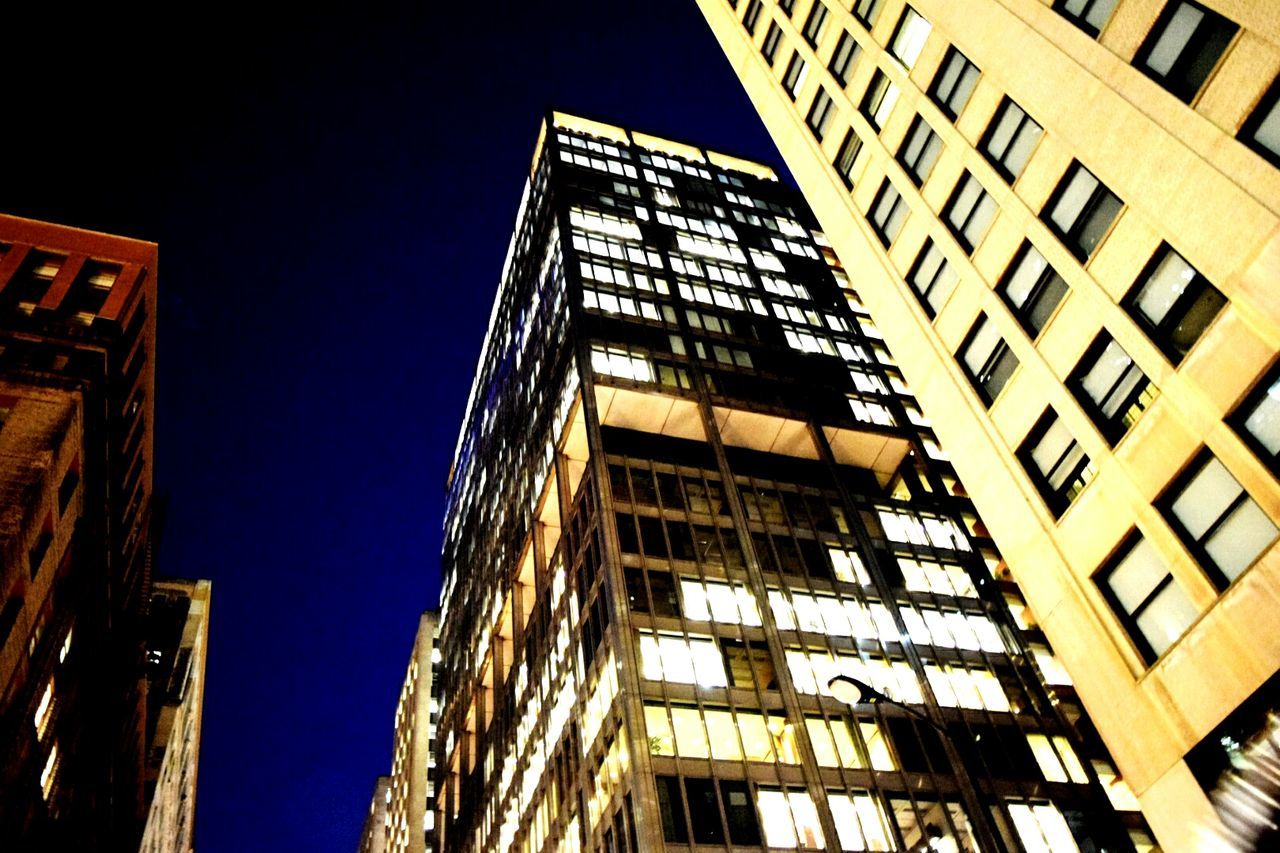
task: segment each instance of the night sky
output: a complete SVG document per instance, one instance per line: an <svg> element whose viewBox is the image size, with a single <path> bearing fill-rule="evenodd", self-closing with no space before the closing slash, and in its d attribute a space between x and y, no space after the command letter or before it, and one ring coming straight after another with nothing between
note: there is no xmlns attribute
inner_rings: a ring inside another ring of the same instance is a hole
<svg viewBox="0 0 1280 853"><path fill-rule="evenodd" d="M79 13L61 7L41 18L6 17L0 107L0 211L147 239L160 243L155 494L168 506L157 558L159 574L212 578L214 589L197 820L198 851L354 851L376 775L390 771L394 706L420 611L437 603L445 478L542 112L551 104L776 163L778 156L692 0L483 4L420 1L409 6L316 9L294 20L265 19L258 7L175 3L158 12Z"/></svg>

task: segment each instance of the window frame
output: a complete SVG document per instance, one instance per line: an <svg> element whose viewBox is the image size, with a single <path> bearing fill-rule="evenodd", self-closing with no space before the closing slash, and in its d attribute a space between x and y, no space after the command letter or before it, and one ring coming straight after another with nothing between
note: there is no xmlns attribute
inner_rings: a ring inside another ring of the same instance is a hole
<svg viewBox="0 0 1280 853"><path fill-rule="evenodd" d="M908 72L913 69L929 37L932 33L932 23L909 4L904 5L903 11L886 46L886 53L898 61ZM899 39L905 35L909 24L916 19L923 21L928 30L915 55L909 59L899 54L898 50L903 46L898 44Z"/></svg>
<svg viewBox="0 0 1280 853"><path fill-rule="evenodd" d="M956 353L956 361L979 397L989 410L1011 380L1020 366L1021 362L999 330L991 316L985 312L980 312L978 318L970 329ZM989 323L997 336L998 343L985 358L979 371L971 371L965 354L984 329ZM1015 364L993 395L987 387L987 380L996 373L996 369L1004 360L1006 356L1013 358Z"/></svg>
<svg viewBox="0 0 1280 853"><path fill-rule="evenodd" d="M1054 314L1072 290L1061 275L1030 240L1024 240L1008 264L995 289L998 295L1031 339L1036 340L1049 324ZM1044 262L1044 267L1028 290L1025 298L1021 304L1015 302L1009 291L1009 287L1023 263L1027 262L1029 256L1034 251ZM1057 297L1044 315L1043 323L1037 327L1034 318L1041 303L1051 292L1050 284L1056 279L1063 286Z"/></svg>
<svg viewBox="0 0 1280 853"><path fill-rule="evenodd" d="M1280 124L1280 75L1278 75L1241 127L1236 138L1272 165L1280 168L1280 147L1274 150L1257 141L1254 135L1273 113L1276 121Z"/></svg>
<svg viewBox="0 0 1280 853"><path fill-rule="evenodd" d="M827 66L827 70L843 91L847 87L852 76L853 69L862 52L861 46L848 30L842 29L840 37L837 42ZM850 46L844 56L843 64L837 66L837 60L841 58L842 51L846 46Z"/></svg>
<svg viewBox="0 0 1280 853"><path fill-rule="evenodd" d="M950 45L929 87L928 95L930 99L952 122L956 122L971 99L982 73L976 65L954 45ZM958 109L954 108L952 101L971 70L976 74ZM949 71L951 66L958 59L960 63L960 70L948 93L944 95L942 91L945 76Z"/></svg>
<svg viewBox="0 0 1280 853"><path fill-rule="evenodd" d="M830 16L829 12L823 0L814 0L801 31L802 38L812 48L816 49Z"/></svg>
<svg viewBox="0 0 1280 853"><path fill-rule="evenodd" d="M868 210L866 218L872 229L886 250L892 246L910 214L909 208L903 211L903 216L891 235L888 232L888 227L900 209L906 207L906 202L901 193L887 176L876 195L871 206ZM883 223L878 222L876 216L879 208L890 191L898 197L892 205Z"/></svg>
<svg viewBox="0 0 1280 853"><path fill-rule="evenodd" d="M1098 333L1072 369L1065 383L1083 410L1111 446L1115 447L1131 430L1154 400L1158 392L1155 385L1132 356L1104 327ZM1101 358L1112 343L1129 359L1129 365L1122 373L1120 379L1109 386L1102 402L1097 400L1084 388L1083 381L1097 366ZM1134 370L1140 377L1139 381L1120 398L1121 402L1114 415L1107 417L1102 408L1115 392L1122 387Z"/></svg>
<svg viewBox="0 0 1280 853"><path fill-rule="evenodd" d="M1265 447L1254 433L1246 427L1246 423L1262 402L1268 399L1280 399L1280 388L1277 396L1273 397L1270 392L1273 387L1280 386L1280 360L1262 374L1259 380L1225 420L1259 460L1274 473L1280 472L1280 450L1273 454Z"/></svg>
<svg viewBox="0 0 1280 853"><path fill-rule="evenodd" d="M938 244L931 238L926 238L905 279L909 288L917 298L926 315L933 320L959 284L959 274ZM930 252L935 252L941 256L941 262L930 278L926 286L920 286L918 278ZM936 306L930 297L934 294L940 279L947 270L951 270L952 280Z"/></svg>
<svg viewBox="0 0 1280 853"><path fill-rule="evenodd" d="M902 141L895 156L896 160L917 187L921 187L926 182L942 152L943 146L941 139L924 117L917 114ZM926 135L914 159L910 159L908 149L922 128ZM923 169L919 169L921 161L925 159L932 145L932 155Z"/></svg>
<svg viewBox="0 0 1280 853"><path fill-rule="evenodd" d="M1118 5L1118 0L1085 0L1086 8L1079 14L1072 13L1066 8L1070 0L1055 0L1052 7L1054 11L1092 38L1096 40L1114 15L1116 5ZM1100 27L1095 27L1088 19L1090 11L1099 4L1110 2L1111 6L1106 19Z"/></svg>
<svg viewBox="0 0 1280 853"><path fill-rule="evenodd" d="M1205 88L1241 30L1239 24L1193 0L1167 0L1131 62L1141 73L1184 103L1191 104ZM1203 15L1179 51L1168 72L1163 74L1146 64L1166 34L1171 23L1183 7L1189 7ZM1189 78L1181 79L1199 63L1207 48L1221 30L1221 46L1197 82ZM1194 82L1194 89L1186 88Z"/></svg>
<svg viewBox="0 0 1280 853"><path fill-rule="evenodd" d="M1162 658L1164 653L1157 654L1154 648L1138 626L1138 621L1144 613L1170 584L1177 584L1183 596L1190 600L1185 591L1159 553L1155 552L1165 571L1164 576L1132 611L1127 611L1110 585L1109 579L1122 564L1146 538L1139 528L1134 526L1093 576L1093 582L1148 669ZM1199 613L1178 638L1169 643L1170 649L1184 637L1198 618ZM1156 546L1150 545L1154 552Z"/></svg>
<svg viewBox="0 0 1280 853"><path fill-rule="evenodd" d="M1010 97L1005 96L989 122L979 142L978 149L987 161L1006 182L1013 185L1024 172L1044 136L1044 128L1019 104ZM1026 156L1026 160L1016 173L1005 161L1009 154L1015 147L1016 142L1028 125L1034 126L1036 136ZM1006 115L1011 109L1015 109L1022 114L1017 127L1010 136L1009 141L1003 152L998 155L990 148Z"/></svg>
<svg viewBox="0 0 1280 853"><path fill-rule="evenodd" d="M851 190L855 186L852 174L863 146L863 142L861 138L853 129L849 128L832 164L835 170L846 187ZM847 157L847 167L843 169L841 164L845 162Z"/></svg>
<svg viewBox="0 0 1280 853"><path fill-rule="evenodd" d="M835 111L834 101L823 85L819 85L805 119L805 123L818 143L822 143L831 124Z"/></svg>
<svg viewBox="0 0 1280 853"><path fill-rule="evenodd" d="M1092 481L1096 473L1096 465L1055 409L1050 405L1042 413L1017 447L1015 454L1027 475L1055 519L1060 519ZM1042 470L1034 458L1034 451L1054 427L1060 424L1070 440L1049 471ZM1061 487L1055 488L1050 481L1075 449L1079 451L1080 457L1073 461Z"/></svg>
<svg viewBox="0 0 1280 853"><path fill-rule="evenodd" d="M797 92L803 85L807 76L807 64L798 50L793 50L792 56L784 73L781 81L783 89L794 103L797 99ZM793 80L792 69L796 69Z"/></svg>
<svg viewBox="0 0 1280 853"><path fill-rule="evenodd" d="M750 0L744 12L742 20L743 27L750 36L754 37L763 9L763 4L762 0Z"/></svg>
<svg viewBox="0 0 1280 853"><path fill-rule="evenodd" d="M882 69L877 67L859 103L858 111L878 135L882 130L900 95L900 91L896 85ZM887 113L881 118L876 117L885 106L888 99Z"/></svg>
<svg viewBox="0 0 1280 853"><path fill-rule="evenodd" d="M883 0L854 0L850 12L853 18L863 25L868 32L873 28L883 7Z"/></svg>
<svg viewBox="0 0 1280 853"><path fill-rule="evenodd" d="M1126 203L1079 160L1073 160L1041 210L1039 219L1082 264L1086 264L1098 251L1107 239L1127 207ZM1077 175L1082 172L1087 173L1097 184L1068 228L1063 230L1052 217ZM1080 240L1092 216L1108 195L1120 203L1116 212L1091 249L1086 250Z"/></svg>
<svg viewBox="0 0 1280 853"><path fill-rule="evenodd" d="M966 169L958 180L941 212L942 222L968 255L972 256L978 246L989 232L992 225L1000 212L999 206L978 178ZM962 195L968 187L970 182L975 183L981 193L964 217L963 224L957 225L951 218ZM983 206L984 202L990 202L994 207L993 213L977 239L971 242L964 231L973 220L977 211Z"/></svg>
<svg viewBox="0 0 1280 853"><path fill-rule="evenodd" d="M1208 278L1167 242L1162 241L1120 303L1128 315L1172 365L1179 367L1229 305L1230 301ZM1139 297L1170 253L1178 256L1196 275L1175 300L1163 317L1154 323L1139 307ZM1183 351L1173 342L1173 334L1194 309L1202 297L1211 293L1216 294L1222 301Z"/></svg>
<svg viewBox="0 0 1280 853"><path fill-rule="evenodd" d="M777 22L772 18L759 52L771 69L775 65L778 52L781 45L783 32Z"/></svg>

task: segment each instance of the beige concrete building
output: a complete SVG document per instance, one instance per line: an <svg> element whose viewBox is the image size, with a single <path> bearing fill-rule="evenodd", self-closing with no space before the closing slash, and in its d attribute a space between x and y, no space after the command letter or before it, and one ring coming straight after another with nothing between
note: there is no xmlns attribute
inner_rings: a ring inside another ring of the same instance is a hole
<svg viewBox="0 0 1280 853"><path fill-rule="evenodd" d="M211 581L166 579L153 582L149 611L148 662L148 725L146 783L150 806L140 848L141 853L190 853L193 849L197 782L207 648Z"/></svg>
<svg viewBox="0 0 1280 853"><path fill-rule="evenodd" d="M1271 0L910 0L698 2L870 311L1030 604L1162 844L1173 851L1194 844L1191 826L1215 820L1206 794L1227 754L1277 697L1280 491L1275 476L1280 439L1275 362L1280 336L1280 81L1280 6Z"/></svg>
<svg viewBox="0 0 1280 853"><path fill-rule="evenodd" d="M412 653L396 711L395 739L388 806L386 850L390 853L424 853L434 849L434 783L432 745L435 733L436 709L432 691L435 662L434 641L437 629L437 615L428 611L421 616Z"/></svg>
<svg viewBox="0 0 1280 853"><path fill-rule="evenodd" d="M384 853L387 849L387 810L391 780L389 776L379 776L376 780L373 794L363 828L358 849L359 853Z"/></svg>

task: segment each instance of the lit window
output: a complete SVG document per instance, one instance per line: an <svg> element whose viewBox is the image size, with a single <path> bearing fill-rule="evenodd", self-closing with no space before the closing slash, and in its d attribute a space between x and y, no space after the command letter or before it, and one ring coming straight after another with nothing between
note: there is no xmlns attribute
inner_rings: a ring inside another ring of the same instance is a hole
<svg viewBox="0 0 1280 853"><path fill-rule="evenodd" d="M876 234L887 249L896 238L906 220L909 213L906 203L892 183L886 177L868 213L868 217Z"/></svg>
<svg viewBox="0 0 1280 853"><path fill-rule="evenodd" d="M762 625L761 616L754 596L748 588L709 581L704 584L695 580L683 579L680 584L686 618L696 621L714 621L725 624Z"/></svg>
<svg viewBox="0 0 1280 853"><path fill-rule="evenodd" d="M962 597L974 597L977 593L969 576L962 566L954 565L945 565L929 561L906 558L900 556L895 559L903 576L905 588L911 591L923 591Z"/></svg>
<svg viewBox="0 0 1280 853"><path fill-rule="evenodd" d="M975 851L979 850L966 814L960 806L952 803L925 800L917 796L912 800L890 798L890 806L905 842L907 851Z"/></svg>
<svg viewBox="0 0 1280 853"><path fill-rule="evenodd" d="M1056 0L1053 8L1083 31L1096 38L1109 19L1115 7L1117 0Z"/></svg>
<svg viewBox="0 0 1280 853"><path fill-rule="evenodd" d="M1134 289L1123 303L1131 315L1174 364L1179 364L1227 302L1225 296L1171 247L1165 243L1156 253Z"/></svg>
<svg viewBox="0 0 1280 853"><path fill-rule="evenodd" d="M1260 458L1274 469L1280 456L1280 377L1274 369L1270 374L1234 413L1231 419L1237 430Z"/></svg>
<svg viewBox="0 0 1280 853"><path fill-rule="evenodd" d="M1066 738L1061 735L1048 736L1036 733L1028 733L1026 738L1037 763L1047 781L1065 783L1088 784L1088 777L1081 763Z"/></svg>
<svg viewBox="0 0 1280 853"><path fill-rule="evenodd" d="M884 811L877 800L869 794L848 794L842 791L828 791L827 798L837 830L841 849L847 851L887 851L895 849L891 841Z"/></svg>
<svg viewBox="0 0 1280 853"><path fill-rule="evenodd" d="M1035 337L1043 330L1054 310L1069 290L1067 284L1033 244L1025 241L997 290L1011 308L1030 336Z"/></svg>
<svg viewBox="0 0 1280 853"><path fill-rule="evenodd" d="M50 678L43 693L33 716L33 722L39 739L43 739L55 704L54 699L54 681Z"/></svg>
<svg viewBox="0 0 1280 853"><path fill-rule="evenodd" d="M60 761L59 748L56 740L51 747L50 752L40 776L40 783L44 799L48 800L56 781L57 771Z"/></svg>
<svg viewBox="0 0 1280 853"><path fill-rule="evenodd" d="M1172 576L1148 541L1138 535L1125 545L1111 566L1100 573L1098 581L1113 609L1148 663L1152 663L1182 635L1199 614L1181 586Z"/></svg>
<svg viewBox="0 0 1280 853"><path fill-rule="evenodd" d="M1162 500L1173 526L1187 542L1201 563L1212 568L1211 574L1221 588L1242 575L1277 538L1278 528L1215 456L1209 455L1176 484Z"/></svg>
<svg viewBox="0 0 1280 853"><path fill-rule="evenodd" d="M804 83L808 70L807 65L798 52L794 51L783 78L783 87L791 99L795 100L799 89Z"/></svg>
<svg viewBox="0 0 1280 853"><path fill-rule="evenodd" d="M927 179L942 149L941 140L924 119L917 116L898 151L897 159L917 186L921 186Z"/></svg>
<svg viewBox="0 0 1280 853"><path fill-rule="evenodd" d="M899 96L899 90L881 70L877 69L868 87L858 109L877 132L882 129Z"/></svg>
<svg viewBox="0 0 1280 853"><path fill-rule="evenodd" d="M768 31L762 45L761 50L762 55L770 66L774 64L781 40L782 32L777 23L771 21Z"/></svg>
<svg viewBox="0 0 1280 853"><path fill-rule="evenodd" d="M1042 218L1072 252L1084 262L1091 256L1121 211L1124 203L1079 162L1073 162L1042 212Z"/></svg>
<svg viewBox="0 0 1280 853"><path fill-rule="evenodd" d="M653 383L655 377L652 364L646 357L633 354L627 350L596 345L591 347L591 361L593 370L602 375Z"/></svg>
<svg viewBox="0 0 1280 853"><path fill-rule="evenodd" d="M761 817L765 845L771 847L807 848L821 848L825 845L815 805L807 792L758 789L757 794L757 806Z"/></svg>
<svg viewBox="0 0 1280 853"><path fill-rule="evenodd" d="M1027 853L1073 853L1079 850L1066 819L1056 806L1050 803L1036 804L1007 803L1007 807L1018 834L1019 840Z"/></svg>
<svg viewBox="0 0 1280 853"><path fill-rule="evenodd" d="M851 189L854 184L854 166L863 143L851 128L847 133L841 145L833 164L837 172L846 186Z"/></svg>
<svg viewBox="0 0 1280 853"><path fill-rule="evenodd" d="M806 42L815 49L820 38L828 16L828 10L821 0L815 0L803 28L802 34Z"/></svg>
<svg viewBox="0 0 1280 853"><path fill-rule="evenodd" d="M826 90L820 87L815 95L813 102L806 118L806 123L817 141L822 142L830 123L834 111L834 103Z"/></svg>
<svg viewBox="0 0 1280 853"><path fill-rule="evenodd" d="M976 85L981 73L978 68L954 47L950 47L935 78L930 91L930 97L934 102L952 121L956 120L966 105Z"/></svg>
<svg viewBox="0 0 1280 853"><path fill-rule="evenodd" d="M1105 437L1113 444L1121 438L1149 406L1155 395L1155 388L1125 350L1104 330L1093 343L1066 382Z"/></svg>
<svg viewBox="0 0 1280 853"><path fill-rule="evenodd" d="M906 278L908 284L921 302L927 314L932 318L940 311L955 288L959 277L954 268L947 260L939 247L931 238L926 241Z"/></svg>
<svg viewBox="0 0 1280 853"><path fill-rule="evenodd" d="M988 229L998 210L997 204L972 174L966 171L959 181L943 212L943 218L957 240L971 254Z"/></svg>
<svg viewBox="0 0 1280 853"><path fill-rule="evenodd" d="M1274 165L1280 166L1280 78L1277 79L1241 128L1239 137L1245 144L1251 147Z"/></svg>
<svg viewBox="0 0 1280 853"><path fill-rule="evenodd" d="M1011 99L1006 98L993 118L980 144L980 149L995 169L1009 182L1015 181L1023 171L1042 133L1042 127Z"/></svg>
<svg viewBox="0 0 1280 853"><path fill-rule="evenodd" d="M898 24L890 43L890 52L909 69L913 68L931 31L931 24L911 7L907 6Z"/></svg>
<svg viewBox="0 0 1280 853"><path fill-rule="evenodd" d="M983 314L970 332L957 355L968 376L981 397L990 406L1018 367L1019 362L999 333L995 325L987 315Z"/></svg>
<svg viewBox="0 0 1280 853"><path fill-rule="evenodd" d="M693 638L687 641L680 637L642 633L640 637L640 647L643 677L652 680L664 679L671 682L693 684L706 688L728 686L722 658L713 639Z"/></svg>
<svg viewBox="0 0 1280 853"><path fill-rule="evenodd" d="M865 585L869 585L871 581L860 556L857 552L834 546L827 546L828 556L832 564L835 577L837 581Z"/></svg>
<svg viewBox="0 0 1280 853"><path fill-rule="evenodd" d="M1195 97L1223 54L1239 28L1235 23L1200 5L1186 0L1172 0L1166 6L1134 59L1134 63L1139 69L1181 100L1188 103Z"/></svg>
<svg viewBox="0 0 1280 853"><path fill-rule="evenodd" d="M1062 514L1094 476L1097 469L1053 409L1047 409L1017 451L1018 457L1055 517Z"/></svg>
<svg viewBox="0 0 1280 853"><path fill-rule="evenodd" d="M846 31L842 31L828 66L829 71L842 88L848 85L852 70L861 50L854 38Z"/></svg>

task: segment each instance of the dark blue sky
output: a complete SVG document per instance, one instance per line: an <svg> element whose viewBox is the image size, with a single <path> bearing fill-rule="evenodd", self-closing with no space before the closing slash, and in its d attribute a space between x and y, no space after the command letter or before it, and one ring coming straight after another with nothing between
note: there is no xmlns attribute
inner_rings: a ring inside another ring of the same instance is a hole
<svg viewBox="0 0 1280 853"><path fill-rule="evenodd" d="M159 573L213 578L214 596L199 796L197 850L354 851L375 775L389 771L394 706L419 612L437 603L444 480L542 111L553 104L775 162L779 159L692 0L511 2L501 16L486 4L419 2L324 11L286 21L224 4L86 18L62 8L45 19L6 20L0 133L0 211L141 237L160 242L156 491L169 505L159 556Z"/></svg>

